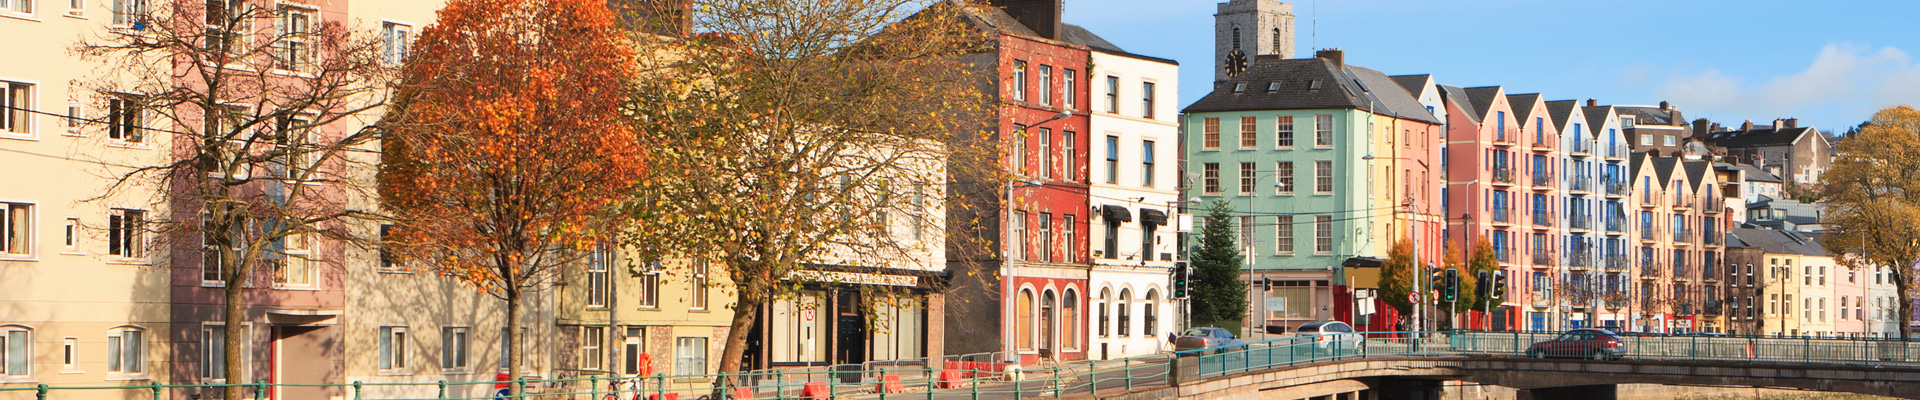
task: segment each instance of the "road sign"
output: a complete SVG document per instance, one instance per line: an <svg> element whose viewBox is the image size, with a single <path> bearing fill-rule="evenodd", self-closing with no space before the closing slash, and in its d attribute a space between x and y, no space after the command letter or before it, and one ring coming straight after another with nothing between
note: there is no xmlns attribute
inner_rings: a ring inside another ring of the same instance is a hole
<svg viewBox="0 0 1920 400"><path fill-rule="evenodd" d="M1419 293L1408 293L1408 301L1411 303L1416 303L1416 304L1420 302L1419 298Z"/></svg>
<svg viewBox="0 0 1920 400"><path fill-rule="evenodd" d="M811 322L815 320L815 310L811 309L807 309L802 311L802 315L805 322Z"/></svg>
<svg viewBox="0 0 1920 400"><path fill-rule="evenodd" d="M511 394L510 389L506 388L500 388L495 393L495 400L507 400Z"/></svg>

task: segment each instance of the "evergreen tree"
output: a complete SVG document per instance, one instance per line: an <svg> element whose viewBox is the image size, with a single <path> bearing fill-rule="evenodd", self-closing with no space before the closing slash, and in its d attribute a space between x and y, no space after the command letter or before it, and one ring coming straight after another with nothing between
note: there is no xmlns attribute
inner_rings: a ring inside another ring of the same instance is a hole
<svg viewBox="0 0 1920 400"><path fill-rule="evenodd" d="M1209 214L1205 217L1198 248L1193 251L1192 263L1193 269L1192 319L1197 326L1216 326L1238 320L1245 315L1248 305L1247 284L1239 279L1240 270L1244 262L1229 205L1224 201L1217 201L1209 205Z"/></svg>

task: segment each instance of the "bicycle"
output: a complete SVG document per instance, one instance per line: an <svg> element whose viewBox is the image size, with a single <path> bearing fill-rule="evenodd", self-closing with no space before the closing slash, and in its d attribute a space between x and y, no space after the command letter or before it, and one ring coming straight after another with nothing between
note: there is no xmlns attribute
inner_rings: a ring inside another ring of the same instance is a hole
<svg viewBox="0 0 1920 400"><path fill-rule="evenodd" d="M625 392L632 393L631 397L623 398L621 396L622 391L619 387L621 383L618 379L611 380L608 384L608 394L603 396L602 400L641 400L645 399L645 393L641 386L641 382L643 378L637 377L626 379L626 388Z"/></svg>

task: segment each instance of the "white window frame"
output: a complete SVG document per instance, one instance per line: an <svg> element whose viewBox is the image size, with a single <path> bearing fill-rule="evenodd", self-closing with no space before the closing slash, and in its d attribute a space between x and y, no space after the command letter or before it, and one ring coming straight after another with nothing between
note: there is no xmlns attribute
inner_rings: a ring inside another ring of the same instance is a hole
<svg viewBox="0 0 1920 400"><path fill-rule="evenodd" d="M660 308L659 296L661 271L665 269L659 261L650 262L648 269L637 276L636 286L640 290L636 300L636 307L640 309L656 309Z"/></svg>
<svg viewBox="0 0 1920 400"><path fill-rule="evenodd" d="M62 342L62 373L79 373L77 366L78 364L78 338L74 337L65 337Z"/></svg>
<svg viewBox="0 0 1920 400"><path fill-rule="evenodd" d="M441 341L440 346L441 352L440 365L445 374L462 374L470 371L472 327L468 326L448 326L441 329ZM502 337L500 341L505 342L506 338Z"/></svg>
<svg viewBox="0 0 1920 400"><path fill-rule="evenodd" d="M33 360L33 328L25 325L9 324L0 326L0 382L33 382L34 365ZM22 368L13 368L16 365Z"/></svg>
<svg viewBox="0 0 1920 400"><path fill-rule="evenodd" d="M69 0L69 8L65 15L71 17L75 17L84 18L86 5L84 0Z"/></svg>
<svg viewBox="0 0 1920 400"><path fill-rule="evenodd" d="M79 255L80 237L82 228L80 223L79 218L66 218L63 228L63 254L72 255Z"/></svg>
<svg viewBox="0 0 1920 400"><path fill-rule="evenodd" d="M703 311L709 309L710 295L708 285L710 269L710 263L702 258L692 261L690 283L690 310Z"/></svg>
<svg viewBox="0 0 1920 400"><path fill-rule="evenodd" d="M397 65L403 63L410 52L415 29L412 23L390 20L382 20L381 38L382 42L382 60L389 64ZM399 32L399 38L395 37L395 32Z"/></svg>
<svg viewBox="0 0 1920 400"><path fill-rule="evenodd" d="M275 42L273 46L273 68L278 71L295 72L309 72L317 61L315 54L315 43L307 37L315 34L316 25L320 23L318 9L310 6L291 3L278 3L274 15L274 25ZM295 32L290 25L296 15L301 16L299 30ZM299 51L295 51L296 43Z"/></svg>
<svg viewBox="0 0 1920 400"><path fill-rule="evenodd" d="M316 277L318 271L315 267L319 262L313 250L315 235L310 232L291 232L276 240L280 245L282 259L275 265L273 286L277 289L316 289L318 284ZM299 280L291 279L295 277L301 278Z"/></svg>
<svg viewBox="0 0 1920 400"><path fill-rule="evenodd" d="M606 339L606 326L581 326L580 337L580 369L590 371L601 371L605 368L603 347Z"/></svg>
<svg viewBox="0 0 1920 400"><path fill-rule="evenodd" d="M1333 133L1335 123L1333 114L1315 114L1314 130L1315 128L1314 149L1330 149L1335 146L1334 131Z"/></svg>
<svg viewBox="0 0 1920 400"><path fill-rule="evenodd" d="M37 133L36 124L38 120L36 113L39 82L0 78L0 137L20 139L34 139ZM10 1L23 1L21 0L0 0L0 4Z"/></svg>
<svg viewBox="0 0 1920 400"><path fill-rule="evenodd" d="M377 333L377 363L378 373L382 375L409 375L411 370L408 364L408 352L411 348L408 342L409 332L407 326L379 326Z"/></svg>
<svg viewBox="0 0 1920 400"><path fill-rule="evenodd" d="M38 231L37 218L38 207L36 203L20 201L0 201L0 260L36 260L38 244Z"/></svg>
<svg viewBox="0 0 1920 400"><path fill-rule="evenodd" d="M111 328L107 337L108 349L108 380L145 380L151 367L148 355L148 345L151 341L150 330L137 326L128 325ZM139 340L128 340L130 333Z"/></svg>
<svg viewBox="0 0 1920 400"><path fill-rule="evenodd" d="M586 294L585 306L590 309L607 308L609 296L610 274L608 264L610 255L604 246L596 246L589 252L584 273Z"/></svg>
<svg viewBox="0 0 1920 400"><path fill-rule="evenodd" d="M676 375L687 376L707 375L708 355L708 337L676 337L674 347L674 371ZM695 344L697 344L697 351L689 351Z"/></svg>
<svg viewBox="0 0 1920 400"><path fill-rule="evenodd" d="M148 0L107 0L110 13L112 14L111 22L111 26L117 28L124 28L145 24L142 20L146 17L145 12L145 2Z"/></svg>
<svg viewBox="0 0 1920 400"><path fill-rule="evenodd" d="M142 95L124 94L114 94L108 101L108 107L106 119L107 131L107 139L112 143L122 146L144 146L146 133L143 124L145 120L145 106ZM138 0L124 0L128 1L140 1Z"/></svg>
<svg viewBox="0 0 1920 400"><path fill-rule="evenodd" d="M220 322L201 323L201 348L198 353L200 357L200 371L199 376L205 384L222 384L229 381L240 382L246 382L244 374L250 369L242 368L243 374L242 379L230 379L226 377L214 377L214 374L225 374L224 364L218 368L214 365L216 360L224 361L224 354L219 358L214 358L212 343L219 343L224 344L224 333L227 325ZM242 329L241 352L241 362L244 366L250 363L250 348L253 341L249 331L250 324L243 324L240 329ZM217 328L222 329L221 334L215 335L213 330ZM222 349L228 352L232 349Z"/></svg>
<svg viewBox="0 0 1920 400"><path fill-rule="evenodd" d="M1334 188L1333 173L1333 163L1330 161L1321 160L1319 161L1314 161L1315 179L1314 195L1329 195L1333 194Z"/></svg>
<svg viewBox="0 0 1920 400"><path fill-rule="evenodd" d="M37 10L38 2L43 0L0 0L0 16L5 16L33 20L37 20Z"/></svg>

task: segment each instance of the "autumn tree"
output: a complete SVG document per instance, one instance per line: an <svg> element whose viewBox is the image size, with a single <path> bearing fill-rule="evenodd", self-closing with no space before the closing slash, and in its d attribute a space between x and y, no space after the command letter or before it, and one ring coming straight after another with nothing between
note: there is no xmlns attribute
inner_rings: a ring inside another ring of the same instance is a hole
<svg viewBox="0 0 1920 400"><path fill-rule="evenodd" d="M1853 136L1839 143L1832 168L1822 175L1823 195L1828 201L1824 223L1831 227L1823 237L1823 244L1828 248L1854 256L1838 258L1850 268L1888 267L1899 297L1897 314L1902 338L1909 338L1912 313L1913 266L1920 265L1920 111L1910 106L1902 105L1881 110Z"/></svg>
<svg viewBox="0 0 1920 400"><path fill-rule="evenodd" d="M1474 310L1473 305L1481 304L1481 300L1476 290L1480 285L1476 273L1479 269L1472 265L1462 263L1458 254L1450 249L1442 249L1443 258L1439 265L1442 270L1454 270L1457 275L1457 291L1455 300L1450 302L1446 300L1444 296L1439 296L1435 304L1435 313L1446 315L1447 322L1446 326L1450 329L1460 329L1454 318L1463 313L1468 313Z"/></svg>
<svg viewBox="0 0 1920 400"><path fill-rule="evenodd" d="M382 203L401 220L393 238L404 246L401 256L458 278L506 301L506 358L510 372L520 372L521 311L527 293L554 283L559 268L583 259L590 246L607 241L621 219L615 209L642 176L644 155L632 125L619 123L633 112L625 107L636 70L632 48L602 0L457 0L438 13L438 24L424 29L403 72L396 103L383 122L393 131L383 145Z"/></svg>
<svg viewBox="0 0 1920 400"><path fill-rule="evenodd" d="M1245 317L1249 306L1248 301L1249 284L1241 278L1241 272L1245 264L1243 244L1239 241L1240 231L1235 228L1235 218L1230 204L1223 200L1208 203L1208 208L1196 247L1192 253L1192 295L1190 316L1196 325L1218 325L1240 320ZM1249 324L1258 324L1256 320Z"/></svg>
<svg viewBox="0 0 1920 400"><path fill-rule="evenodd" d="M184 250L167 254L166 263L200 265L204 281L219 282L224 300L219 313L228 327L245 323L250 292L285 285L312 284L326 264L309 259L338 260L335 243L348 239L345 219L370 214L349 208L346 199L372 186L345 173L355 167L347 155L382 135L378 126L346 128L384 106L391 74L380 39L371 32L349 29L342 21L302 9L249 0L154 2L136 12L111 15L117 27L83 39L73 49L82 59L101 65L93 80L80 82L103 117L88 119L87 128L112 145L82 156L97 157L112 185L92 202L123 202L127 197L146 198L147 206L167 211L116 210L108 227L110 251L121 257L148 258L147 249ZM215 379L245 377L242 351L224 351L224 368L213 368ZM224 349L244 349L244 329L225 329ZM226 387L223 398L240 399L241 387ZM159 148L155 156L125 150Z"/></svg>
<svg viewBox="0 0 1920 400"><path fill-rule="evenodd" d="M1483 271L1491 281L1500 268L1495 252L1490 242L1483 238L1477 238L1468 249L1463 275L1476 280L1474 287L1482 286L1476 279ZM1470 297L1463 295L1461 304L1468 310L1476 310L1489 315L1485 315L1491 322L1491 308L1496 309L1504 299L1493 297L1494 289L1493 282L1485 282L1485 297L1478 296L1478 291ZM1455 260L1453 251L1448 251L1448 260ZM1514 293L1506 293L1507 296L1514 296ZM1510 282L1513 277L1509 277Z"/></svg>
<svg viewBox="0 0 1920 400"><path fill-rule="evenodd" d="M1384 302L1398 312L1404 321L1412 319L1415 303L1408 300L1408 295L1416 292L1415 288L1417 280L1412 242L1404 240L1397 240L1389 248L1388 257L1381 267L1379 282L1380 292Z"/></svg>
<svg viewBox="0 0 1920 400"><path fill-rule="evenodd" d="M793 295L815 281L807 274L828 267L937 269L945 266L944 239L978 240L977 224L945 224L946 208L965 206L945 201L949 180L1005 182L993 160L999 159L980 139L989 100L961 56L973 52L981 42L950 7L926 7L932 0L856 0L829 2L793 0L697 0L630 3L624 9L642 57L632 99L632 128L652 150L650 179L630 192L626 213L635 222L624 229L626 246L649 249L649 257L703 258L723 267L733 285L733 316L719 361L722 374L741 371L748 338L763 307ZM898 293L865 293L864 299L887 299ZM863 291L879 291L875 285L859 285ZM938 231L944 225L958 234Z"/></svg>

